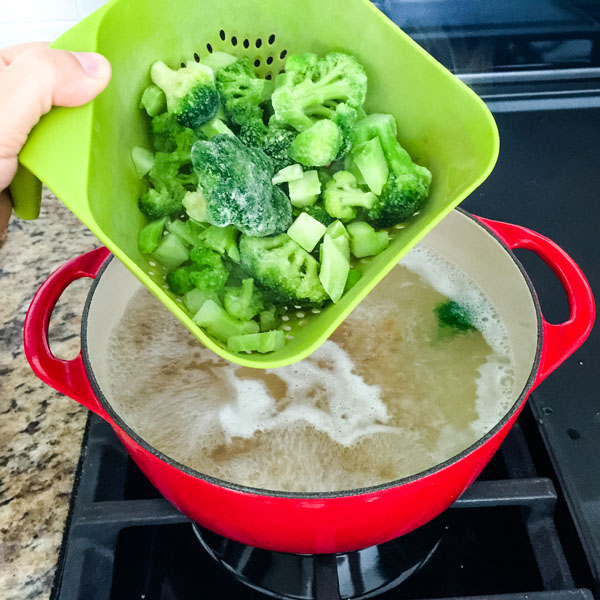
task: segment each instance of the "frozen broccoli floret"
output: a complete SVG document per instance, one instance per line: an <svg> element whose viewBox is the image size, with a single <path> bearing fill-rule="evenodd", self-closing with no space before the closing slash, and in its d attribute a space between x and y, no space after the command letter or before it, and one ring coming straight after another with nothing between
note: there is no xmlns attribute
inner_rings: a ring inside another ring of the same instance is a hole
<svg viewBox="0 0 600 600"><path fill-rule="evenodd" d="M153 220L168 216L181 210L182 207L181 200L173 196L165 189L157 190L152 188L140 197L138 204L140 210L144 215Z"/></svg>
<svg viewBox="0 0 600 600"><path fill-rule="evenodd" d="M152 81L165 93L168 112L175 116L179 124L191 128L195 128L209 121L216 115L219 105L219 95L215 86L213 71L207 66L191 61L187 63L185 67L175 70L170 69L163 61L156 61L151 67L150 73Z"/></svg>
<svg viewBox="0 0 600 600"><path fill-rule="evenodd" d="M237 240L239 233L235 227L229 226L222 228L211 225L200 235L203 242L207 247L217 252L222 256L226 255L237 264L240 260L239 251L237 245Z"/></svg>
<svg viewBox="0 0 600 600"><path fill-rule="evenodd" d="M432 175L429 170L422 166L415 164L406 150L404 150L396 138L397 131L395 119L390 115L382 114L371 114L357 123L354 132L354 147L378 137L389 174L380 195L366 213L367 221L375 227L390 227L405 220L422 208L427 199ZM377 172L384 170L381 155L379 159L374 155L370 157L372 169ZM365 180L369 180L367 173L363 173ZM377 145L373 145L373 152L377 150Z"/></svg>
<svg viewBox="0 0 600 600"><path fill-rule="evenodd" d="M270 159L259 149L246 147L238 138L227 135L217 135L209 140L196 142L192 149L192 160L206 203L206 219L209 223L221 227L232 225L248 235L261 236L272 235L286 230L291 222L291 207L286 197L272 185L273 165Z"/></svg>
<svg viewBox="0 0 600 600"><path fill-rule="evenodd" d="M190 129L179 124L175 116L169 113L163 113L151 119L151 136L154 149L158 152L179 152L189 154L192 145L197 138L199 134Z"/></svg>
<svg viewBox="0 0 600 600"><path fill-rule="evenodd" d="M250 275L261 288L268 299L280 304L286 304L306 306L319 306L329 299L319 280L319 266L317 261L307 252L285 234L279 236L258 238L242 235L239 244L242 268Z"/></svg>
<svg viewBox="0 0 600 600"><path fill-rule="evenodd" d="M471 331L476 329L473 324L471 315L465 307L454 301L448 300L437 304L434 310L436 316L440 327L451 329L462 332Z"/></svg>
<svg viewBox="0 0 600 600"><path fill-rule="evenodd" d="M243 279L241 287L227 287L225 292L224 301L224 305L227 312L232 316L241 320L249 320L256 316L264 307L262 297L262 293L255 287L253 278Z"/></svg>
<svg viewBox="0 0 600 600"><path fill-rule="evenodd" d="M289 148L288 153L293 160L305 166L323 167L330 164L337 157L342 145L342 135L340 129L332 120L326 119L322 119L317 121L307 129L299 133L295 138Z"/></svg>
<svg viewBox="0 0 600 600"><path fill-rule="evenodd" d="M275 171L279 171L284 168L294 163L293 159L289 156L289 149L296 136L296 132L291 131L276 124L271 124L267 126L260 120L255 120L244 124L240 129L238 136L245 145L261 149L273 162Z"/></svg>
<svg viewBox="0 0 600 600"><path fill-rule="evenodd" d="M187 191L195 190L198 185L198 178L192 167L190 154L175 152L167 153L157 152L154 157L154 162L148 174L150 181L155 188L160 191L165 190L180 204Z"/></svg>
<svg viewBox="0 0 600 600"><path fill-rule="evenodd" d="M182 296L195 288L195 285L192 281L191 274L195 271L195 267L192 265L179 267L169 272L166 277L166 282L171 292L179 296Z"/></svg>
<svg viewBox="0 0 600 600"><path fill-rule="evenodd" d="M341 139L340 147L336 157L336 159L341 159L350 151L353 141L353 132L358 118L357 111L346 104L342 103L337 106L335 115L333 119L340 131Z"/></svg>
<svg viewBox="0 0 600 600"><path fill-rule="evenodd" d="M271 99L276 119L300 131L307 129L318 119L335 119L336 108L341 102L356 110L363 105L366 93L367 79L364 69L353 56L338 52L333 52L320 59L316 54L290 55L287 60L285 73L277 77L275 89Z"/></svg>
<svg viewBox="0 0 600 600"><path fill-rule="evenodd" d="M316 203L311 206L304 207L302 210L308 214L315 219L322 223L323 225L328 226L336 220L326 211L321 201L317 201Z"/></svg>
<svg viewBox="0 0 600 600"><path fill-rule="evenodd" d="M378 199L373 193L364 191L359 188L355 177L350 173L346 171L339 171L333 175L333 177L326 186L323 195L324 206L326 211L333 217L337 218L343 221L349 221L356 217L356 208L370 209Z"/></svg>
<svg viewBox="0 0 600 600"><path fill-rule="evenodd" d="M229 276L229 272L218 253L204 246L198 246L192 250L190 257L194 265L193 270L190 271L190 279L194 286L206 292L217 292L223 289Z"/></svg>
<svg viewBox="0 0 600 600"><path fill-rule="evenodd" d="M216 84L228 119L233 123L239 126L252 121L262 120L262 110L259 106L266 100L269 81L256 77L249 59L242 58L216 72Z"/></svg>

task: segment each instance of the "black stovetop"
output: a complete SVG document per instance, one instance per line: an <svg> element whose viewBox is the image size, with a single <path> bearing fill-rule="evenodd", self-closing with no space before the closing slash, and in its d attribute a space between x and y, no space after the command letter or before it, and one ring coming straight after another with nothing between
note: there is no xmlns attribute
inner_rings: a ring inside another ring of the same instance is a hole
<svg viewBox="0 0 600 600"><path fill-rule="evenodd" d="M316 590L320 598L333 599L357 595L379 577L384 580L433 531L442 533L435 553L402 584L379 597L397 599L486 597L576 599L600 600L600 405L595 392L600 336L596 326L585 345L533 392L527 408L499 452L475 484L452 507L430 525L400 540L359 555L321 556L312 561L304 575L305 598ZM443 19L450 4L447 0L385 1L377 3L477 91L493 110L500 130L501 148L498 164L490 178L461 206L482 216L519 223L545 234L574 256L595 289L600 289L598 228L600 224L600 69L598 5L591 1L517 3L528 7L530 20L512 9L509 2L457 2L467 17L459 24ZM185 600L193 598L266 598L262 594L242 584L226 569L236 567L246 579L279 589L298 575L285 570L290 556L255 552L198 530L161 497L130 460L107 424L92 416L86 435L52 600ZM565 294L548 267L528 252L517 252L536 286L545 316L552 322L565 321L568 311ZM479 53L490 62L476 73L466 73ZM199 542L198 534L215 550L225 567L216 563ZM360 563L364 566L358 579L348 565ZM527 46L523 60L516 50ZM555 51L548 44L554 37ZM272 565L285 565L276 572Z"/></svg>

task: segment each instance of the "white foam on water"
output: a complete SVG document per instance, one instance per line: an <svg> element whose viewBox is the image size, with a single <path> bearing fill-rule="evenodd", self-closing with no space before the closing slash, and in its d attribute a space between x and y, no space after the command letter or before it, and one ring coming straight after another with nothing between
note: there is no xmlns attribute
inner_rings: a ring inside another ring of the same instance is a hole
<svg viewBox="0 0 600 600"><path fill-rule="evenodd" d="M384 425L391 419L386 406L382 400L380 386L367 384L362 377L353 373L353 362L346 352L332 341L326 341L315 354L312 361L303 361L284 369L269 369L265 372L276 374L287 385L289 404L282 410L278 411L276 402L262 381L236 378L234 371L228 371L229 381L235 390L236 398L221 409L219 415L222 428L228 438L239 437L250 438L258 431L262 432L288 427L301 421L328 435L332 440L345 446L351 446L358 438L394 429ZM317 363L328 362L328 368L319 367Z"/></svg>

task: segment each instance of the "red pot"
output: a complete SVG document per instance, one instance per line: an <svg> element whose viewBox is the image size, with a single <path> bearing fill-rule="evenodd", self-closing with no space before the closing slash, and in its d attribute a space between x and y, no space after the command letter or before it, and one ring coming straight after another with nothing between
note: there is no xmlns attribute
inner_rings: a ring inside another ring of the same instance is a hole
<svg viewBox="0 0 600 600"><path fill-rule="evenodd" d="M109 422L135 462L166 498L190 518L205 527L234 540L262 548L295 553L321 553L344 552L378 544L407 533L429 521L451 505L475 479L499 447L522 408L529 393L584 342L593 325L595 310L590 286L575 262L551 240L523 227L477 218L455 210L421 242L443 253L480 285L505 321L515 356L515 403L506 415L488 434L460 454L426 472L376 487L333 493L279 493L238 486L206 476L176 462L150 446L117 415L106 396L106 346L111 322L116 322L130 296L140 285L103 247L76 258L54 272L35 295L25 320L24 337L26 355L37 377L79 402ZM72 361L54 358L48 345L48 324L55 304L67 286L81 276L95 279L86 304L82 327L82 353ZM543 319L533 286L510 249L523 247L536 253L552 268L566 290L570 305L570 316L567 322L554 326Z"/></svg>

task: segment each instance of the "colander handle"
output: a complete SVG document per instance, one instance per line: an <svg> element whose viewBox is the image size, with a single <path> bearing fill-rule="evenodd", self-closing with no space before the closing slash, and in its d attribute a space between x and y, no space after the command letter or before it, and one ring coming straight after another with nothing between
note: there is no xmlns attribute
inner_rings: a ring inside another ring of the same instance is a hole
<svg viewBox="0 0 600 600"><path fill-rule="evenodd" d="M86 276L94 279L110 254L108 249L101 247L73 259L53 272L36 293L31 303L24 322L24 348L26 357L33 371L42 381L85 406L103 418L109 418L99 403L89 382L83 361L81 350L76 358L68 361L54 357L49 345L48 329L51 316L57 302L67 287L76 280Z"/></svg>
<svg viewBox="0 0 600 600"><path fill-rule="evenodd" d="M580 347L590 333L595 319L595 303L591 288L584 274L572 258L554 242L542 235L525 227L478 217L479 221L491 230L511 249L521 248L532 251L550 267L565 289L568 299L570 312L568 320L560 324L551 324L542 317L542 325L543 343L540 362L535 385L542 381Z"/></svg>
<svg viewBox="0 0 600 600"><path fill-rule="evenodd" d="M19 164L17 172L10 186L10 191L13 204L14 213L20 218L26 220L34 220L39 216L41 204L42 188L42 182L24 166Z"/></svg>

